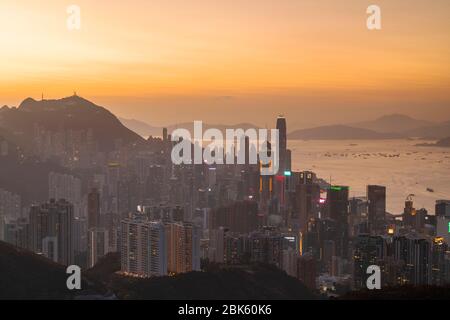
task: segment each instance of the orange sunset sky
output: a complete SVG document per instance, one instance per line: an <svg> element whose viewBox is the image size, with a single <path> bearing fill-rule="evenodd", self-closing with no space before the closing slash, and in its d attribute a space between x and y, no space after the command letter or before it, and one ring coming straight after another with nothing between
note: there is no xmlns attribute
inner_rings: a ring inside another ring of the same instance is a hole
<svg viewBox="0 0 450 320"><path fill-rule="evenodd" d="M70 95L75 91L80 95L108 108L118 116L143 120L156 125L197 120L226 123L251 122L261 125L271 121L279 113L284 113L294 126L363 120L387 113L404 113L419 118L438 121L450 120L450 0L392 0L284 0L182 1L176 0L124 1L0 0L0 104L17 105L28 96L38 99L43 91L46 98L58 98ZM380 5L382 12L382 31L369 31L366 27L366 9L371 4ZM68 31L66 7L76 3L81 9L81 31Z"/></svg>

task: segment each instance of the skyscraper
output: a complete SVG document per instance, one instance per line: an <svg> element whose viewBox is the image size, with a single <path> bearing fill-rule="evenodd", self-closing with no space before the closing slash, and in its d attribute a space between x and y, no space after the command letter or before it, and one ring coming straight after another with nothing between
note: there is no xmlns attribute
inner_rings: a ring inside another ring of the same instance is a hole
<svg viewBox="0 0 450 320"><path fill-rule="evenodd" d="M121 271L127 274L144 277L159 276L167 275L167 260L166 247L165 226L160 222L154 222L139 218L125 219L121 221Z"/></svg>
<svg viewBox="0 0 450 320"><path fill-rule="evenodd" d="M387 243L381 236L359 235L355 240L353 256L354 263L353 274L354 288L359 289L366 288L366 282L369 275L366 271L368 267L372 265L376 265L380 266L382 264L383 260L387 254Z"/></svg>
<svg viewBox="0 0 450 320"><path fill-rule="evenodd" d="M0 219L3 217L9 217L14 218L16 219L20 217L21 213L21 197L18 195L3 189L0 189Z"/></svg>
<svg viewBox="0 0 450 320"><path fill-rule="evenodd" d="M436 225L436 236L444 238L445 242L450 246L450 200L437 200L435 205Z"/></svg>
<svg viewBox="0 0 450 320"><path fill-rule="evenodd" d="M382 186L374 185L367 185L368 213L369 231L378 234L384 230L385 217L386 209L386 187Z"/></svg>
<svg viewBox="0 0 450 320"><path fill-rule="evenodd" d="M327 196L327 201L329 212L329 217L336 222L336 232L335 237L336 251L336 255L340 257L346 257L348 253L348 215L349 193L349 188L346 186L331 186L328 191Z"/></svg>
<svg viewBox="0 0 450 320"><path fill-rule="evenodd" d="M438 216L450 216L450 200L438 200L436 201L435 210L435 215Z"/></svg>
<svg viewBox="0 0 450 320"><path fill-rule="evenodd" d="M431 281L432 285L441 286L446 284L449 279L446 278L446 257L448 250L448 244L443 240L445 239L441 237L437 237L433 240L432 247L432 260L431 277Z"/></svg>
<svg viewBox="0 0 450 320"><path fill-rule="evenodd" d="M409 263L414 266L412 275L411 276L411 282L415 285L431 285L431 270L432 266L431 245L430 241L426 239L413 239L411 245L409 253Z"/></svg>
<svg viewBox="0 0 450 320"><path fill-rule="evenodd" d="M298 221L297 224L299 229L302 233L306 233L308 222L311 218L316 218L318 213L319 204L320 198L320 186L315 183L315 174L312 172L306 171L308 172L301 172L299 182L296 186L296 198L297 203L296 207L297 211L294 216L295 218L293 222Z"/></svg>
<svg viewBox="0 0 450 320"><path fill-rule="evenodd" d="M211 210L209 217L209 229L217 229L221 227L224 227L230 230L231 232L248 233L258 228L258 207L256 202L248 200L236 202L225 206L219 207Z"/></svg>
<svg viewBox="0 0 450 320"><path fill-rule="evenodd" d="M200 254L200 244L198 231L195 226L187 223L175 222L177 223L169 223L165 225L167 249L167 268L169 273L174 274L189 272L195 270L199 270Z"/></svg>
<svg viewBox="0 0 450 320"><path fill-rule="evenodd" d="M248 237L248 248L251 262L259 262L276 265L280 268L282 267L283 251L283 241L284 237L278 232L270 230L262 230L250 233Z"/></svg>
<svg viewBox="0 0 450 320"><path fill-rule="evenodd" d="M415 224L415 221L416 209L414 208L413 199L412 200L413 195L409 195L406 200L405 203L404 212L402 217L403 223L407 226L411 226L412 228Z"/></svg>
<svg viewBox="0 0 450 320"><path fill-rule="evenodd" d="M367 210L368 212L368 202L366 197L352 197L349 201L349 216L350 236L355 236L362 233L365 234L370 233L368 225Z"/></svg>
<svg viewBox="0 0 450 320"><path fill-rule="evenodd" d="M49 181L49 198L56 199L65 199L69 202L74 206L74 217L82 217L81 204L81 180L71 175L52 172L50 172L48 177Z"/></svg>
<svg viewBox="0 0 450 320"><path fill-rule="evenodd" d="M97 189L93 188L88 194L88 229L97 228L95 227L100 227L100 195Z"/></svg>
<svg viewBox="0 0 450 320"><path fill-rule="evenodd" d="M296 274L297 278L303 282L309 289L314 290L316 289L316 261L313 255L309 253L302 256L297 257L297 267Z"/></svg>
<svg viewBox="0 0 450 320"><path fill-rule="evenodd" d="M57 262L68 266L74 262L73 237L72 233L73 227L73 205L63 199L57 200L51 199L50 201L39 205L33 205L30 209L30 233L31 249L35 252L44 254L53 259Z"/></svg>
<svg viewBox="0 0 450 320"><path fill-rule="evenodd" d="M287 167L287 129L286 120L284 116L280 115L277 119L276 125L276 129L280 130L279 131L279 165L279 174L283 174Z"/></svg>
<svg viewBox="0 0 450 320"><path fill-rule="evenodd" d="M93 228L88 231L88 268L94 267L96 263L109 252L109 232L104 228Z"/></svg>
<svg viewBox="0 0 450 320"><path fill-rule="evenodd" d="M224 250L225 236L225 232L226 232L224 227L220 227L217 229L209 230L209 238L208 253L208 257L209 261L220 263L224 263Z"/></svg>
<svg viewBox="0 0 450 320"><path fill-rule="evenodd" d="M431 272L432 264L431 243L426 239L409 236L407 237L401 236L399 237L394 237L393 241L394 257L396 261L399 261L403 263L402 282L414 285L427 285L431 284Z"/></svg>
<svg viewBox="0 0 450 320"><path fill-rule="evenodd" d="M85 255L87 251L88 243L87 220L86 218L75 217L73 225L73 240L74 254L75 264L79 265L84 267L86 262Z"/></svg>

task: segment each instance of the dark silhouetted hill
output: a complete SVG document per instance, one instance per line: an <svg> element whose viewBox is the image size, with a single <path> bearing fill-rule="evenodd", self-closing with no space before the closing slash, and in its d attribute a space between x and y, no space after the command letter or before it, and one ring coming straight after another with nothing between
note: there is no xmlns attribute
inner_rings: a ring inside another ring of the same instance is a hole
<svg viewBox="0 0 450 320"><path fill-rule="evenodd" d="M18 108L4 108L0 109L0 128L5 129L13 135L16 144L25 148L30 148L33 141L35 125L51 131L66 130L85 130L92 129L94 139L96 141L100 151L108 151L113 150L115 141L120 140L125 144L143 141L141 137L127 128L110 112L106 109L78 96L73 96L57 100L47 100L37 101L31 98L25 99Z"/></svg>
<svg viewBox="0 0 450 320"><path fill-rule="evenodd" d="M141 136L147 138L145 137L152 136L161 136L163 128L161 127L152 126L143 121L132 119L119 118L119 119L124 126Z"/></svg>
<svg viewBox="0 0 450 320"><path fill-rule="evenodd" d="M95 266L91 268L86 271L87 276L94 281L102 283L109 283L115 272L119 271L121 267L120 262L120 253L116 252L112 252L107 254L99 260Z"/></svg>
<svg viewBox="0 0 450 320"><path fill-rule="evenodd" d="M206 272L192 272L171 277L170 276L146 279L132 278L113 273L120 270L119 254L109 254L91 269L87 271L87 276L94 281L100 281L120 299L156 299L160 300L167 299L185 299L189 300L202 299L212 300L223 299L305 299L315 299L316 297L303 283L273 266L265 265L238 266L234 267L219 266L210 269Z"/></svg>
<svg viewBox="0 0 450 320"><path fill-rule="evenodd" d="M68 275L66 273L66 267L53 262L45 257L37 255L27 250L18 248L9 244L0 241L0 300L9 299L71 299L82 294L87 294L97 292L91 290L86 281L82 282L83 291L71 291L67 289L66 283Z"/></svg>
<svg viewBox="0 0 450 320"><path fill-rule="evenodd" d="M429 139L442 139L450 136L450 121L438 123L423 120L419 120L402 114L392 114L383 116L374 120L343 125L335 125L323 126L299 130L294 131L290 133L289 138L294 139L329 140L362 139L386 139L409 138L415 137Z"/></svg>
<svg viewBox="0 0 450 320"><path fill-rule="evenodd" d="M364 290L351 292L338 298L340 300L450 300L450 286L436 287L438 286L421 286L417 287L411 286L399 286L397 287L393 287L383 288L379 290Z"/></svg>

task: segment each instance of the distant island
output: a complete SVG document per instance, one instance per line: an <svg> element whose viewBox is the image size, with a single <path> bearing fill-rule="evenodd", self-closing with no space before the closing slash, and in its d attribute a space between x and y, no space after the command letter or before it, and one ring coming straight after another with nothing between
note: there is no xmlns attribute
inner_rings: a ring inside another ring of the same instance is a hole
<svg viewBox="0 0 450 320"><path fill-rule="evenodd" d="M449 137L439 140L435 143L426 143L416 144L416 146L431 147L442 147L449 148L450 146L450 137Z"/></svg>
<svg viewBox="0 0 450 320"><path fill-rule="evenodd" d="M352 127L344 125L333 125L331 126L325 126L307 129L303 129L294 131L288 134L288 138L294 140L375 140L392 139L396 139L407 138L401 134L397 133L387 133L377 132L372 130L360 128Z"/></svg>

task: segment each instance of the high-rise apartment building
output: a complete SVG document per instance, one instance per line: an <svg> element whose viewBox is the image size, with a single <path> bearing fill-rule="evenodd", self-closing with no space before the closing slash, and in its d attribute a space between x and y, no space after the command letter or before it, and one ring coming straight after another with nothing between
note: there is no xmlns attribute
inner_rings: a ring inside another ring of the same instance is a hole
<svg viewBox="0 0 450 320"><path fill-rule="evenodd" d="M286 120L284 116L280 115L277 119L276 124L276 129L279 130L279 144L278 148L279 152L279 173L282 174L288 168L287 161L287 129ZM290 170L290 165L289 168Z"/></svg>
<svg viewBox="0 0 450 320"><path fill-rule="evenodd" d="M345 257L348 253L348 217L349 195L349 188L346 186L331 186L328 191L327 196L327 203L329 210L329 217L336 222L336 231L334 240L336 247L336 255L340 257Z"/></svg>
<svg viewBox="0 0 450 320"><path fill-rule="evenodd" d="M435 207L436 225L436 236L444 238L445 242L450 246L450 200L438 200Z"/></svg>
<svg viewBox="0 0 450 320"><path fill-rule="evenodd" d="M386 201L386 187L382 186L374 185L368 185L367 188L368 210L368 223L370 232L378 234L383 232L385 228Z"/></svg>
<svg viewBox="0 0 450 320"><path fill-rule="evenodd" d="M100 194L98 190L94 188L88 193L88 213L87 217L88 219L88 229L90 229L100 227Z"/></svg>
<svg viewBox="0 0 450 320"><path fill-rule="evenodd" d="M48 177L49 185L49 198L54 199L65 199L73 205L74 209L74 217L83 217L82 207L81 184L81 180L71 175L52 172L50 172Z"/></svg>
<svg viewBox="0 0 450 320"><path fill-rule="evenodd" d="M176 274L200 270L200 230L195 226L191 224L178 222L168 223L165 225L167 248L167 262L168 272L171 274Z"/></svg>
<svg viewBox="0 0 450 320"><path fill-rule="evenodd" d="M42 253L57 262L66 265L71 265L74 261L73 237L72 233L73 227L73 206L67 201L63 199L57 200L51 199L50 201L39 205L33 205L30 209L30 224L29 228L31 249L37 253Z"/></svg>
<svg viewBox="0 0 450 320"><path fill-rule="evenodd" d="M93 228L88 231L88 268L94 267L96 263L110 251L109 248L109 233L107 229L103 228Z"/></svg>
<svg viewBox="0 0 450 320"><path fill-rule="evenodd" d="M295 207L296 211L293 215L293 221L297 225L299 230L303 233L305 233L307 229L308 221L313 218L316 218L318 213L319 208L320 194L320 186L315 183L315 173L307 171L305 172L301 172L299 182L296 186L295 197L297 203Z"/></svg>
<svg viewBox="0 0 450 320"><path fill-rule="evenodd" d="M3 217L7 218L11 218L15 219L20 218L21 214L21 197L18 195L3 189L0 189L0 219Z"/></svg>
<svg viewBox="0 0 450 320"><path fill-rule="evenodd" d="M139 218L133 218L131 219L125 219L121 221L121 271L126 274L143 277L159 276L163 276L167 274L167 267L166 238L165 227L163 223L151 221Z"/></svg>

